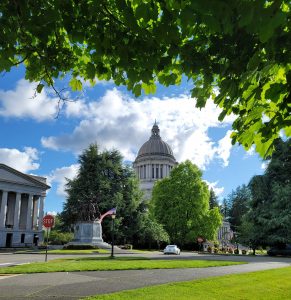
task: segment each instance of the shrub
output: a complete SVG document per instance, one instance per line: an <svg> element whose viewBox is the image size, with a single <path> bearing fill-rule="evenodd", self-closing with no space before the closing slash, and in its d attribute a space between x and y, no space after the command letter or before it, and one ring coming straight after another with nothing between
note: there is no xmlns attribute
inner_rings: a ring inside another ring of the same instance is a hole
<svg viewBox="0 0 291 300"><path fill-rule="evenodd" d="M239 254L239 250L237 249L235 249L234 252L234 254Z"/></svg>
<svg viewBox="0 0 291 300"><path fill-rule="evenodd" d="M54 230L52 230L49 236L49 244L56 245L63 245L67 243L73 239L73 233L66 232L62 232Z"/></svg>
<svg viewBox="0 0 291 300"><path fill-rule="evenodd" d="M212 253L212 247L210 246L207 247L207 252L210 253Z"/></svg>
<svg viewBox="0 0 291 300"><path fill-rule="evenodd" d="M216 246L214 249L214 253L218 253L219 250Z"/></svg>
<svg viewBox="0 0 291 300"><path fill-rule="evenodd" d="M248 254L247 253L247 250L244 250L243 248L242 253L244 255Z"/></svg>

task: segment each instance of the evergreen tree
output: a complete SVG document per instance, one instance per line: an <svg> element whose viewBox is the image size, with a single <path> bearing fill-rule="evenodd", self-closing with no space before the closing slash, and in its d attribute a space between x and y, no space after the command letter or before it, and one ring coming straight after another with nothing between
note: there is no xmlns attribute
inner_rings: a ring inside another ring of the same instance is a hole
<svg viewBox="0 0 291 300"><path fill-rule="evenodd" d="M247 213L249 209L249 203L251 198L251 194L249 189L246 185L242 185L242 186L237 187L237 189L231 193L228 197L230 205L229 216L229 221L233 230L237 231L242 222L242 219L243 215Z"/></svg>
<svg viewBox="0 0 291 300"><path fill-rule="evenodd" d="M253 177L249 184L252 197L250 204L250 210L246 217L246 221L242 224L246 229L248 223L250 229L249 233L249 242L255 243L255 246L262 245L269 245L291 243L291 201L291 143L289 139L284 143L281 139L276 142L276 149L272 156L264 175ZM247 234L245 234L247 240Z"/></svg>
<svg viewBox="0 0 291 300"><path fill-rule="evenodd" d="M210 190L209 202L209 206L211 210L212 209L215 207L219 207L218 199L212 187Z"/></svg>
<svg viewBox="0 0 291 300"><path fill-rule="evenodd" d="M137 180L132 169L122 165L122 157L119 152L115 150L100 152L96 144L92 144L79 157L80 168L76 178L67 181L66 189L68 196L64 205L64 209L61 215L62 220L65 224L72 225L78 221L93 221L100 217L100 214L104 213L114 207L117 207L116 226L116 232L117 242L132 242L132 240L138 230L138 216L144 209L141 204L142 194L139 189ZM102 224L104 239L109 239L110 235L110 222L106 217Z"/></svg>

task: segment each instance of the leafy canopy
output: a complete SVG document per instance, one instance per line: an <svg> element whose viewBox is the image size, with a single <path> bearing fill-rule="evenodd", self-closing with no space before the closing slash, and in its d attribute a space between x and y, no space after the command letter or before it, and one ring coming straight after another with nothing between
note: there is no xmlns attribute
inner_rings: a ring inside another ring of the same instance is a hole
<svg viewBox="0 0 291 300"><path fill-rule="evenodd" d="M143 90L147 93L155 93L157 83L167 86L180 83L183 75L193 82L192 96L197 98L197 107L204 107L208 98L212 98L222 110L219 120L232 113L236 116L233 126L232 141L241 143L248 150L253 143L261 155L266 156L272 152L275 140L282 128L287 136L291 135L290 99L291 81L291 72L290 53L291 45L290 32L291 24L289 0L194 0L105 0L99 1L85 0L81 1L69 0L36 0L18 1L2 0L0 4L0 71L9 71L13 66L24 62L26 69L26 79L39 82L36 92L41 92L45 84L53 86L55 79L67 75L71 76L70 84L73 90L82 90L82 78L94 84L96 78L104 80L112 80L118 85L125 85L138 97Z"/></svg>
<svg viewBox="0 0 291 300"><path fill-rule="evenodd" d="M202 237L206 239L214 239L221 224L221 216L218 207L209 210L209 192L206 183L202 181L202 174L198 167L189 161L180 164L172 170L169 177L161 180L157 181L153 189L152 202L152 209L157 221L161 223L169 235L171 241L183 245L197 242L197 237Z"/></svg>

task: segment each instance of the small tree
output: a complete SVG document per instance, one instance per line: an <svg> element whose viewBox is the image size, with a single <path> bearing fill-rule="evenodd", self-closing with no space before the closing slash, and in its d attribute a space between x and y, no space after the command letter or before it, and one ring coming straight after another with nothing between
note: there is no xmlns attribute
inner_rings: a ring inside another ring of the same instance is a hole
<svg viewBox="0 0 291 300"><path fill-rule="evenodd" d="M198 167L193 164L189 161L185 161L173 169L169 177L156 182L153 191L153 212L158 222L162 224L170 236L170 240L181 245L195 242L198 236L201 236L208 239L213 239L217 233L218 228L221 223L221 216L217 207L209 211L209 192L206 184L202 179L202 174Z"/></svg>

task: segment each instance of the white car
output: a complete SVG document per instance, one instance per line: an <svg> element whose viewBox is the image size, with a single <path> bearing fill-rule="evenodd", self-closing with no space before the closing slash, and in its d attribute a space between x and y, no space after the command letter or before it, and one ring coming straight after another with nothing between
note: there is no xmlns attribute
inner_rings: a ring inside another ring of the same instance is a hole
<svg viewBox="0 0 291 300"><path fill-rule="evenodd" d="M173 254L180 255L180 249L176 246L178 245L167 245L165 249L164 250L164 254Z"/></svg>

